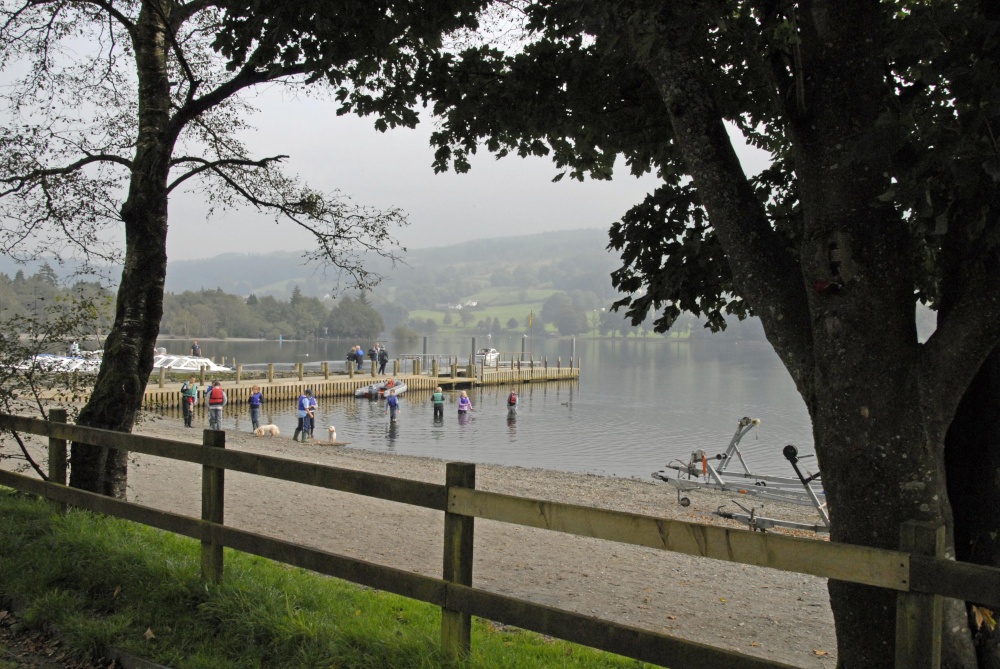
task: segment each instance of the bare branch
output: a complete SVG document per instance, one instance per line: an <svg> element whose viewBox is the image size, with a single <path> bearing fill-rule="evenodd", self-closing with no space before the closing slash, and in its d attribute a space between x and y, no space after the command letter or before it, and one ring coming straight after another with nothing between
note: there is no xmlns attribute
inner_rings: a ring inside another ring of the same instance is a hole
<svg viewBox="0 0 1000 669"><path fill-rule="evenodd" d="M256 167L265 168L271 163L278 162L287 159L288 155L278 155L257 160L243 159L223 159L211 161L198 157L185 156L171 161L171 166L187 163L199 163L198 167L186 172L169 184L167 191L171 192L175 188L188 179L209 170L217 170L224 167Z"/></svg>
<svg viewBox="0 0 1000 669"><path fill-rule="evenodd" d="M77 171L87 165L99 162L117 163L131 169L131 161L119 156L111 154L103 154L86 157L63 167L34 170L26 174L0 179L0 183L14 184L8 190L0 191L0 198L23 189L25 185L42 179L47 176L66 175Z"/></svg>

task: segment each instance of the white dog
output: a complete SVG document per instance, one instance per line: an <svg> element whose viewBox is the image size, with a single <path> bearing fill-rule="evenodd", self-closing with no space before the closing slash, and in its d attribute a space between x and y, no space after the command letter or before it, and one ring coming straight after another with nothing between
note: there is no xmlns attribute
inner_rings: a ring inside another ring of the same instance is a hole
<svg viewBox="0 0 1000 669"><path fill-rule="evenodd" d="M332 425L328 427L329 435L329 441L331 442L335 442L336 440L336 431L335 426Z"/></svg>
<svg viewBox="0 0 1000 669"><path fill-rule="evenodd" d="M280 436L280 432L277 426L272 424L268 424L259 427L254 430L254 434L259 437L267 435L273 437Z"/></svg>

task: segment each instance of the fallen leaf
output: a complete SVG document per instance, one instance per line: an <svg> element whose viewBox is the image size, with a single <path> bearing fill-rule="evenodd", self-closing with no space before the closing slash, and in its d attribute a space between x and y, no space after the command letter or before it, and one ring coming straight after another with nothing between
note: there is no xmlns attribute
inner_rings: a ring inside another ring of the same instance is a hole
<svg viewBox="0 0 1000 669"><path fill-rule="evenodd" d="M151 629L152 628L147 628L147 630L144 634L145 639L147 640L151 640L155 638L156 638L155 635Z"/></svg>
<svg viewBox="0 0 1000 669"><path fill-rule="evenodd" d="M677 618L676 616L672 615L666 615L667 619L672 620L676 620Z"/></svg>
<svg viewBox="0 0 1000 669"><path fill-rule="evenodd" d="M997 623L991 610L986 608L973 605L971 608L974 615L976 629L978 630L985 626L989 632L993 632L997 628Z"/></svg>
<svg viewBox="0 0 1000 669"><path fill-rule="evenodd" d="M751 647L757 647L761 645L758 642L754 641L753 640L750 644Z"/></svg>
<svg viewBox="0 0 1000 669"><path fill-rule="evenodd" d="M721 598L720 596L719 600L720 602L725 603L726 603L727 600L725 598Z"/></svg>
<svg viewBox="0 0 1000 669"><path fill-rule="evenodd" d="M0 612L0 620L2 620L8 617L9 615L9 611L5 610L1 611Z"/></svg>
<svg viewBox="0 0 1000 669"><path fill-rule="evenodd" d="M828 652L829 651L813 649L812 653L817 656L825 656L829 654Z"/></svg>
<svg viewBox="0 0 1000 669"><path fill-rule="evenodd" d="M120 593L122 589L120 585L115 588L115 589L113 593L113 598L117 598Z"/></svg>

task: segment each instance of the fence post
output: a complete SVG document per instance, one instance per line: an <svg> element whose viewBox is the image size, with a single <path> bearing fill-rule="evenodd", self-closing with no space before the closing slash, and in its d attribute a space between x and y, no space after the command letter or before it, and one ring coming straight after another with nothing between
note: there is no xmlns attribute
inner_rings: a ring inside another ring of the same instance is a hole
<svg viewBox="0 0 1000 669"><path fill-rule="evenodd" d="M941 665L943 610L943 600L942 596L911 592L899 592L897 596L896 617L895 668L900 669L904 668L923 669L939 669ZM901 524L900 551L914 554L944 557L945 543L945 528L933 523L910 520Z"/></svg>
<svg viewBox="0 0 1000 669"><path fill-rule="evenodd" d="M48 443L48 481L65 486L67 481L67 444L66 440L50 437ZM65 424L67 420L67 413L65 409L51 409L48 414L48 423L56 423ZM61 513L65 513L67 505L56 502L51 502L52 506Z"/></svg>
<svg viewBox="0 0 1000 669"><path fill-rule="evenodd" d="M444 539L443 578L446 582L468 586L472 585L473 559L474 517L459 515L446 511L444 521ZM445 606L442 610L442 651L447 661L455 662L468 655L471 645L471 615L451 610ZM446 466L446 487L475 488L476 464L468 463L449 462Z"/></svg>
<svg viewBox="0 0 1000 669"><path fill-rule="evenodd" d="M224 489L225 469L208 466L202 466L202 521L224 524ZM202 580L209 583L220 583L223 575L223 546L212 541L203 538L201 542L201 560ZM207 448L225 448L225 431L203 430L203 445Z"/></svg>
<svg viewBox="0 0 1000 669"><path fill-rule="evenodd" d="M268 363L267 372L267 380L269 384L272 384L274 380L274 363Z"/></svg>

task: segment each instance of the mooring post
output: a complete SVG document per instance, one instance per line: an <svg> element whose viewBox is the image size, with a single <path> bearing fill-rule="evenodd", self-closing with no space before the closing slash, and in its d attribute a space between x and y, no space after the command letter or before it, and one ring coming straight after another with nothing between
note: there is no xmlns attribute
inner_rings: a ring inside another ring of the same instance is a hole
<svg viewBox="0 0 1000 669"><path fill-rule="evenodd" d="M159 372L158 387L162 389L165 385L166 371L166 367L160 367Z"/></svg>
<svg viewBox="0 0 1000 669"><path fill-rule="evenodd" d="M431 361L431 365L432 377L437 378L439 374L439 363L436 357Z"/></svg>
<svg viewBox="0 0 1000 669"><path fill-rule="evenodd" d="M242 370L242 365L236 365L236 384L240 384L241 380Z"/></svg>
<svg viewBox="0 0 1000 669"><path fill-rule="evenodd" d="M274 380L274 363L268 363L267 372L267 380L269 384L272 384Z"/></svg>
<svg viewBox="0 0 1000 669"><path fill-rule="evenodd" d="M65 486L67 482L67 444L66 440L50 436L48 443L48 482ZM67 420L67 413L65 409L51 409L48 414L48 420L50 424L65 424ZM51 502L52 507L60 513L65 513L67 505L57 502Z"/></svg>
<svg viewBox="0 0 1000 669"><path fill-rule="evenodd" d="M330 371L329 370L329 362L325 360L322 364L322 368L323 374L325 380L329 380Z"/></svg>
<svg viewBox="0 0 1000 669"><path fill-rule="evenodd" d="M224 523L224 487L225 469L203 465L202 470L202 510L201 517L203 521L220 525ZM203 529L201 544L201 560L202 580L209 583L220 583L223 575L223 546L213 539L212 528L206 525ZM225 431L205 429L203 433L203 447L225 449Z"/></svg>
<svg viewBox="0 0 1000 669"><path fill-rule="evenodd" d="M940 669L941 663L943 613L943 600L941 596L915 592L898 592L897 597L896 616L895 669L911 668L916 669ZM945 529L943 525L910 520L901 525L900 550L909 553L943 558L945 554Z"/></svg>
<svg viewBox="0 0 1000 669"><path fill-rule="evenodd" d="M446 582L471 587L473 574L474 517L455 514L446 510L444 521L444 539L443 578ZM442 651L447 661L456 662L468 655L471 647L471 615L453 610L448 606L450 591L442 611ZM446 478L447 498L450 504L452 488L474 489L476 466L471 463L448 462L446 466Z"/></svg>
<svg viewBox="0 0 1000 669"><path fill-rule="evenodd" d="M205 375L206 367L202 364L199 368L199 385L204 385L205 381Z"/></svg>
<svg viewBox="0 0 1000 669"><path fill-rule="evenodd" d="M304 363L300 362L297 365L297 373L298 379L301 383L304 378Z"/></svg>

